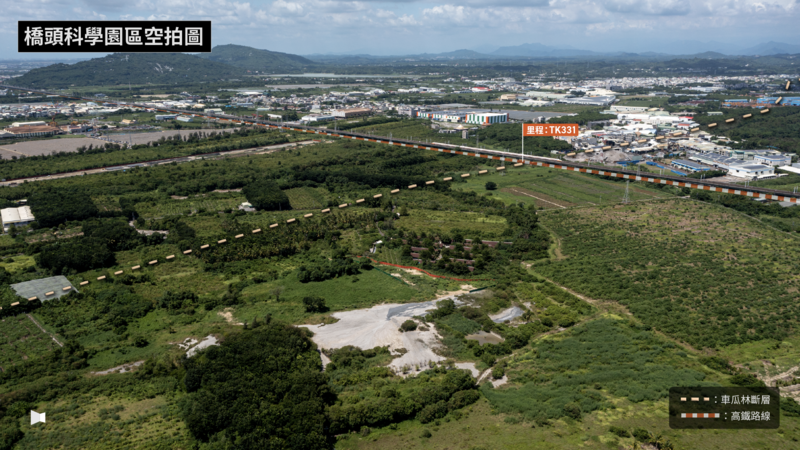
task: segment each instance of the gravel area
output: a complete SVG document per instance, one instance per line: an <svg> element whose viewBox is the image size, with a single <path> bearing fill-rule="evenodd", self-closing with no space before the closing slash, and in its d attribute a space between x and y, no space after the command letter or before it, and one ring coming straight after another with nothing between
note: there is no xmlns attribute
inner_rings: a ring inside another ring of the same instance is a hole
<svg viewBox="0 0 800 450"><path fill-rule="evenodd" d="M186 354L187 357L190 358L196 354L197 352L206 348L214 345L218 345L218 341L213 335L209 335L197 344L189 349Z"/></svg>
<svg viewBox="0 0 800 450"><path fill-rule="evenodd" d="M436 307L437 301L403 304L384 304L365 309L335 313L331 315L340 320L336 323L319 325L302 325L315 333L312 339L321 348L340 348L351 344L364 350L380 346L387 346L394 352L399 349L405 349L407 352L392 361L388 366L399 372L407 364L413 371L417 365L422 369L427 368L429 361L437 362L446 359L434 353L433 349L438 346L439 336L431 324L428 331L401 332L399 328L402 323L416 315L423 315L428 311Z"/></svg>
<svg viewBox="0 0 800 450"><path fill-rule="evenodd" d="M192 133L201 132L217 132L226 131L231 132L233 128L224 130L220 129L174 130L168 130L152 132L110 134L106 136L117 141L132 142L134 145L139 144L144 144L158 140L162 137L170 137L176 135L187 136Z"/></svg>
<svg viewBox="0 0 800 450"><path fill-rule="evenodd" d="M489 317L493 322L498 323L502 323L509 320L513 320L515 318L520 316L524 313L523 309L517 306L512 307L493 315L489 315Z"/></svg>
<svg viewBox="0 0 800 450"><path fill-rule="evenodd" d="M104 145L106 142L97 139L89 138L64 138L60 139L50 139L34 141L29 141L6 145L0 144L0 156L3 159L9 159L13 156L21 157L28 156L48 155L54 152L76 152L79 147L84 146L88 147L89 145L100 146Z"/></svg>

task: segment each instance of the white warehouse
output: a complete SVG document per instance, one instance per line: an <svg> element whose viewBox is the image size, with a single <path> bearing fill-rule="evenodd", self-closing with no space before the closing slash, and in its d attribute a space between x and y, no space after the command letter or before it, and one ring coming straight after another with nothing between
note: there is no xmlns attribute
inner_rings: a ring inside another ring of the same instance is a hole
<svg viewBox="0 0 800 450"><path fill-rule="evenodd" d="M21 226L29 224L35 220L35 219L28 205L15 208L7 208L0 210L0 216L2 219L4 232L7 232L12 224L16 226Z"/></svg>
<svg viewBox="0 0 800 450"><path fill-rule="evenodd" d="M756 179L775 178L774 167L761 164L744 164L742 165L730 165L728 168L728 175L741 178L750 179Z"/></svg>

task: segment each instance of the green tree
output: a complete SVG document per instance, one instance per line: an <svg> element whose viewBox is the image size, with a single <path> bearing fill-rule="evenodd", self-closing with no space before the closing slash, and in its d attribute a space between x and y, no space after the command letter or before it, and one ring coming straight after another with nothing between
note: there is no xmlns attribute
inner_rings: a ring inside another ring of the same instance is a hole
<svg viewBox="0 0 800 450"><path fill-rule="evenodd" d="M485 189L488 190L495 190L497 189L497 185L496 183L492 181L489 181L485 183Z"/></svg>
<svg viewBox="0 0 800 450"><path fill-rule="evenodd" d="M413 331L417 329L417 324L414 320L408 319L402 323L400 327L400 331L403 332Z"/></svg>
<svg viewBox="0 0 800 450"><path fill-rule="evenodd" d="M305 307L305 311L309 313L318 313L323 312L328 310L325 304L325 300L323 298L316 296L308 296L304 297L302 301Z"/></svg>
<svg viewBox="0 0 800 450"><path fill-rule="evenodd" d="M181 414L190 433L201 442L235 440L235 448L244 450L269 449L331 449L332 443L326 410L336 399L330 389L327 377L321 370L321 361L315 348L303 329L273 322L226 336L221 345L204 350L202 355L186 360L184 384L188 393L181 404Z"/></svg>
<svg viewBox="0 0 800 450"><path fill-rule="evenodd" d="M288 197L278 186L273 180L263 179L249 184L243 188L243 193L247 199L256 209L269 211L278 210L290 210L291 206Z"/></svg>

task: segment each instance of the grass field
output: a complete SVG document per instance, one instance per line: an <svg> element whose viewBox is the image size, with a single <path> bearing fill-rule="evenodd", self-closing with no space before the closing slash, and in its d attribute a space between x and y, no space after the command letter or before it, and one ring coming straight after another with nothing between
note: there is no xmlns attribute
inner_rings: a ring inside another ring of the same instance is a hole
<svg viewBox="0 0 800 450"><path fill-rule="evenodd" d="M680 450L771 449L800 449L800 419L782 417L780 430L671 430L668 425L667 414L668 405L665 401L634 403L624 400L615 401L615 408L588 414L580 420L560 419L546 426L540 426L527 421L522 421L493 409L487 400L483 399L465 410L462 418L447 416L441 420L425 425L417 421L400 422L396 430L381 427L365 437L356 434L344 435L337 441L337 448L342 450L379 448L389 450L426 449L454 450L459 449L477 450L524 449L630 449L633 444L634 438L621 438L608 431L611 425L628 429L643 428L654 434L662 434ZM430 437L424 437L423 431L429 431Z"/></svg>
<svg viewBox="0 0 800 450"><path fill-rule="evenodd" d="M410 209L408 216L403 217L396 223L397 227L429 233L450 233L454 230L459 230L468 235L487 239L492 238L498 238L505 228L506 219L502 217L470 212L456 212L421 210Z"/></svg>
<svg viewBox="0 0 800 450"><path fill-rule="evenodd" d="M413 287L378 270L370 270L354 276L346 276L319 282L300 283L294 273L283 279L249 287L242 292L248 304L239 309L235 315L240 320L252 320L252 317L263 317L268 313L279 319L294 323L302 323L312 316L304 311L302 299L307 296L319 296L325 299L326 306L333 312L363 308L367 308L380 303L402 303L420 301L429 298L438 291L452 286L446 281L438 281L426 276L412 276ZM280 301L276 301L274 291L277 286L284 289L280 296ZM390 268L380 267L384 272L389 272Z"/></svg>
<svg viewBox="0 0 800 450"><path fill-rule="evenodd" d="M478 177L474 176L467 179L467 183L457 185L457 189L471 190L483 194L488 192L507 203L521 203L532 204L545 209L559 209L572 206L592 206L600 204L619 204L625 192L625 183L606 180L600 178L557 169L534 167L536 168L509 169L504 173L490 170L489 174ZM666 192L649 188L640 183L631 183L629 187L629 197L631 201L637 201L671 197ZM498 191L486 191L485 184L490 181L497 183Z"/></svg>

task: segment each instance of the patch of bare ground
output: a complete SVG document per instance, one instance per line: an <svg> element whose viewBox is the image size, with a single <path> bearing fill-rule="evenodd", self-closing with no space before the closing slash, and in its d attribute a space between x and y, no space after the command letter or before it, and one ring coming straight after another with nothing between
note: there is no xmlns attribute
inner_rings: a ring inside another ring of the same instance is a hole
<svg viewBox="0 0 800 450"><path fill-rule="evenodd" d="M115 373L124 373L133 371L137 367L144 363L144 360L140 360L135 362L123 364L103 371L90 372L91 375L96 375L100 376L107 375Z"/></svg>
<svg viewBox="0 0 800 450"><path fill-rule="evenodd" d="M223 318L225 319L225 320L228 324L237 325L243 325L243 323L239 322L236 321L233 316L233 309L231 308L226 308L222 311L219 311L217 314Z"/></svg>

